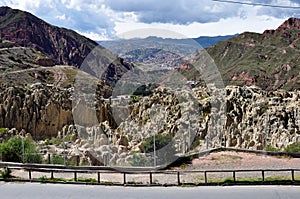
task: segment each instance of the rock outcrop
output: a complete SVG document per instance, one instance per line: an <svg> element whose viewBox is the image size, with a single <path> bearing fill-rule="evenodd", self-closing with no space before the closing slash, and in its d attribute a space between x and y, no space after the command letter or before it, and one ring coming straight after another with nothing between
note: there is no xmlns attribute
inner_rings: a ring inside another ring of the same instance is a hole
<svg viewBox="0 0 300 199"><path fill-rule="evenodd" d="M59 88L52 85L47 85L40 83L30 85L24 85L20 86L16 85L13 86L9 85L2 85L0 95L0 127L15 128L19 131L23 129L27 132L32 134L33 138L37 140L54 137L58 137L58 132L62 130L64 126L74 124L73 113L79 113L83 118L88 116L91 113L84 107L78 111L76 110L72 110L72 98L74 87L66 88ZM110 109L109 104L101 100L97 102L97 108L93 110L97 116L97 121L110 121L114 120L108 114ZM98 91L99 97L100 97L107 92L104 88ZM77 109L76 105L73 109Z"/></svg>
<svg viewBox="0 0 300 199"><path fill-rule="evenodd" d="M269 145L280 150L291 144L300 141L300 125L299 118L300 92L277 91L267 92L255 87L243 87L231 86L221 90L209 90L205 88L197 88L193 90L194 95L186 91L174 93L166 89L158 89L150 96L141 98L137 102L132 104L124 99L113 100L110 108L112 117L118 118L119 124L116 129L111 127L108 121L92 126L85 126L73 125L64 127L60 135L76 135L77 140L70 142L68 153L71 158L75 151L80 151L82 158L88 158L92 165L130 165L135 164L137 153L139 158L144 160L145 166L153 166L153 159L150 154L143 154L141 146L145 139L155 134L169 135L173 136L173 143L177 153L185 153L191 150L198 151L221 146L259 150L263 150Z"/></svg>

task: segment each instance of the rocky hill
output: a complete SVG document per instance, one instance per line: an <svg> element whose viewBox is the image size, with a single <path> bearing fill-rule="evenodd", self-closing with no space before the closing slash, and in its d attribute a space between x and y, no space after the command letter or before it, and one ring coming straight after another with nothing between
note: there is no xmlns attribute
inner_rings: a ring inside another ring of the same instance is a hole
<svg viewBox="0 0 300 199"><path fill-rule="evenodd" d="M9 8L10 7L0 7L0 36L2 40L7 40L15 43L16 45L24 47L31 47L41 52L51 58L55 64L66 65L71 65L79 67L84 59L88 54L97 44L96 42L82 36L71 30L50 25L44 21L27 12Z"/></svg>
<svg viewBox="0 0 300 199"><path fill-rule="evenodd" d="M246 32L228 40L219 43L211 47L207 48L207 51L214 60L222 75L226 85L256 85L264 89L270 89L275 90L280 88L290 90L299 89L300 87L299 67L300 63L299 53L300 47L300 19L294 18L290 18L275 30L267 30L262 34Z"/></svg>
<svg viewBox="0 0 300 199"><path fill-rule="evenodd" d="M51 25L31 14L30 13L7 7L0 7L0 49L1 53L0 62L2 71L11 71L36 67L43 66L64 65L73 66L80 68L84 60L96 47L99 49L104 49L95 42L79 34L72 30L61 28ZM103 75L103 78L111 83L115 82L124 73L130 69L131 65L114 55L116 60L110 61L103 59L97 65L103 67L97 70L102 70L109 65L110 66ZM90 73L91 69L85 67L83 70L93 75L97 74Z"/></svg>

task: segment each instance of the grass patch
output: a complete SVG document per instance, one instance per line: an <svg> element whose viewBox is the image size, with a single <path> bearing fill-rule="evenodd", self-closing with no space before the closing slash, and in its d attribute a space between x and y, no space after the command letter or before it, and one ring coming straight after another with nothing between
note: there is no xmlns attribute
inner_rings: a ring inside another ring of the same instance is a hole
<svg viewBox="0 0 300 199"><path fill-rule="evenodd" d="M286 152L293 153L299 153L300 151L300 142L296 142L298 143L294 143L286 147L284 151Z"/></svg>
<svg viewBox="0 0 300 199"><path fill-rule="evenodd" d="M268 184L292 184L293 182L290 176L274 176L272 177L266 177L263 182L262 178L236 178L236 181L234 181L233 177L226 178L223 180L212 180L208 183L212 184L216 183L218 185L224 186L228 185L241 184L250 184L248 185L257 184L263 184L261 183ZM300 179L299 177L295 177L295 181L300 181Z"/></svg>
<svg viewBox="0 0 300 199"><path fill-rule="evenodd" d="M93 184L95 184L99 182L95 179L91 178L77 178L78 183L79 182L83 182Z"/></svg>
<svg viewBox="0 0 300 199"><path fill-rule="evenodd" d="M43 183L50 182L70 182L73 180L69 180L64 178L48 178L45 176L43 176L37 179L37 180Z"/></svg>
<svg viewBox="0 0 300 199"><path fill-rule="evenodd" d="M126 184L133 185L142 185L144 183L140 182L130 181L125 183L128 183Z"/></svg>
<svg viewBox="0 0 300 199"><path fill-rule="evenodd" d="M265 147L265 151L275 152L279 152L280 150L276 148L269 144Z"/></svg>
<svg viewBox="0 0 300 199"><path fill-rule="evenodd" d="M71 85L75 82L76 74L77 76L78 71L74 69L62 69L63 73L64 72L67 77L67 81L65 82L63 82L62 87L67 87Z"/></svg>
<svg viewBox="0 0 300 199"><path fill-rule="evenodd" d="M181 185L179 186L184 187L195 187L196 185L197 184L189 183L181 183Z"/></svg>

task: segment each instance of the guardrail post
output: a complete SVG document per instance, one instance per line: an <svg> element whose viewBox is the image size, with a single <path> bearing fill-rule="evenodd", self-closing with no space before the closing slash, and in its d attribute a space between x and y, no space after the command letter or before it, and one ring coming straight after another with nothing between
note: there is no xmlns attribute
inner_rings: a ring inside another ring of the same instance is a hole
<svg viewBox="0 0 300 199"><path fill-rule="evenodd" d="M126 185L126 173L124 171L123 176L123 184Z"/></svg>
<svg viewBox="0 0 300 199"><path fill-rule="evenodd" d="M150 172L150 185L154 184L153 183L152 172Z"/></svg>
<svg viewBox="0 0 300 199"><path fill-rule="evenodd" d="M100 172L97 173L98 177L98 184L100 184L101 183L100 178Z"/></svg>
<svg viewBox="0 0 300 199"><path fill-rule="evenodd" d="M204 173L205 184L207 184L208 180L207 179L207 172L205 170Z"/></svg>
<svg viewBox="0 0 300 199"><path fill-rule="evenodd" d="M51 179L54 179L54 173L55 172L51 171Z"/></svg>
<svg viewBox="0 0 300 199"><path fill-rule="evenodd" d="M266 181L265 180L265 173L263 169L262 171L262 182Z"/></svg>
<svg viewBox="0 0 300 199"><path fill-rule="evenodd" d="M237 172L233 171L233 176L234 184L236 181L236 173Z"/></svg>
<svg viewBox="0 0 300 199"><path fill-rule="evenodd" d="M180 171L177 171L177 177L178 185L181 185L180 178Z"/></svg>
<svg viewBox="0 0 300 199"><path fill-rule="evenodd" d="M32 177L31 173L31 170L30 169L28 170L29 174L29 179L30 181Z"/></svg>
<svg viewBox="0 0 300 199"><path fill-rule="evenodd" d="M77 182L77 173L78 172L74 171L74 181Z"/></svg>
<svg viewBox="0 0 300 199"><path fill-rule="evenodd" d="M295 180L295 174L294 176L295 173L293 168L291 171L292 178L292 182L296 181Z"/></svg>

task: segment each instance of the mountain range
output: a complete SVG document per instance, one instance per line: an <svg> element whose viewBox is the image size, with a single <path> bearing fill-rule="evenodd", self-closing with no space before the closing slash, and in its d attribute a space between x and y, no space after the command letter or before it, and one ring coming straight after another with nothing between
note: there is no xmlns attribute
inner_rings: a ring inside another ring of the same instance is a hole
<svg viewBox="0 0 300 199"><path fill-rule="evenodd" d="M98 64L102 66L109 66L102 76L110 83L116 83L124 73L135 66L129 62L139 62L143 64L149 64L170 67L182 67L189 61L185 54L201 52L202 48L199 43L206 47L205 49L214 61L217 66L226 85L255 85L267 89L285 89L290 90L299 89L300 84L299 77L300 19L290 18L275 30L266 30L263 34L247 32L237 35L210 38L202 37L195 39L165 39L154 37L143 39L122 40L111 42L100 42L105 47L124 58L116 58L113 62L108 60L100 59L102 63ZM74 66L65 68L69 80L75 72L92 50L96 48L105 49L96 42L78 34L74 31L53 26L29 13L7 7L0 7L0 70L6 74L1 76L1 81L8 80L20 81L20 76L14 77L15 73L10 76L7 72L32 69L40 69L34 74L29 72L21 75L24 82L37 80L44 82L52 83L55 76L55 65ZM86 72L95 71L103 74L102 67L91 66L95 68L84 68ZM41 66L46 68L47 72L41 72Z"/></svg>
<svg viewBox="0 0 300 199"><path fill-rule="evenodd" d="M145 38L122 39L107 41L99 41L98 43L128 61L133 62L163 66L168 67L177 67L184 63L183 57L187 55L211 46L221 41L222 41L233 37L237 35L230 35L226 36L217 36L213 37L203 36L196 38L187 38L181 39L163 38L154 36L150 36Z"/></svg>

